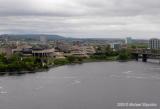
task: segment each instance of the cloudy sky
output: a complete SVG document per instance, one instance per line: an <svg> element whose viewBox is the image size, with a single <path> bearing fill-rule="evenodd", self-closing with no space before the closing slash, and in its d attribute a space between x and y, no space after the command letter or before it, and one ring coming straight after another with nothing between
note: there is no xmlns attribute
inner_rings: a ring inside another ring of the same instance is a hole
<svg viewBox="0 0 160 109"><path fill-rule="evenodd" d="M141 38L160 37L160 0L0 0L0 34L9 33L19 34L32 33L55 34L57 34L69 37L107 37L105 38L112 37L128 37L128 36L137 38Z"/></svg>

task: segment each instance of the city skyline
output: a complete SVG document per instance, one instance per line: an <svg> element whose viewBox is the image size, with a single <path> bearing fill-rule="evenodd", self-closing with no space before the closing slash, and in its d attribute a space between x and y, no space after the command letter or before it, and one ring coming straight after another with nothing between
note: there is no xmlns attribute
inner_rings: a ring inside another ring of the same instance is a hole
<svg viewBox="0 0 160 109"><path fill-rule="evenodd" d="M0 30L0 34L24 34L28 33L33 34L31 33L38 34L56 34L61 35L66 37L83 38L120 38L131 37L138 38L147 39L155 37L158 38L160 29L160 13L159 11L160 1L156 0L152 1L153 0L120 0L122 1L116 0L86 0L88 1L82 0L57 0L59 1L53 0L26 0L28 1L22 0L0 0L0 23L1 25Z"/></svg>

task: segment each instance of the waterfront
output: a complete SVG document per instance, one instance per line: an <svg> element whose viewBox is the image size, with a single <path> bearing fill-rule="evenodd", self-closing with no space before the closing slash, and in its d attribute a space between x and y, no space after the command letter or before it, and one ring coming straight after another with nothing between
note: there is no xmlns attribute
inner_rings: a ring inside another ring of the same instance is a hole
<svg viewBox="0 0 160 109"><path fill-rule="evenodd" d="M152 63L145 63L132 61L130 62L99 62L87 63L75 65L66 65L51 69L46 72L40 72L33 74L29 74L18 76L6 76L0 77L0 109L118 109L117 103L154 103L158 105L152 108L159 109L160 102L160 98L159 94L160 90L160 65ZM146 109L146 107L141 107L142 109L145 108Z"/></svg>

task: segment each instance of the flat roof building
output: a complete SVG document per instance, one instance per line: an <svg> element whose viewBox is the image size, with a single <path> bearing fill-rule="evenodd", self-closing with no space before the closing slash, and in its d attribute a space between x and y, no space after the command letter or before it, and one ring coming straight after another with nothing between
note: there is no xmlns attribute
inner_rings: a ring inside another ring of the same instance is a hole
<svg viewBox="0 0 160 109"><path fill-rule="evenodd" d="M132 44L132 38L130 37L128 37L125 39L125 43L128 44Z"/></svg>
<svg viewBox="0 0 160 109"><path fill-rule="evenodd" d="M149 40L149 48L152 49L160 49L160 39L154 38L153 38Z"/></svg>

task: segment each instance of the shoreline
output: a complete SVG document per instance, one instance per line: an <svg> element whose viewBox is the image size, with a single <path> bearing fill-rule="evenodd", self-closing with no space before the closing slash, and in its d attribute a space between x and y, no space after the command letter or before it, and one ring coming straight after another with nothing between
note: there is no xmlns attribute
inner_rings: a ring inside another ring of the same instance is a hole
<svg viewBox="0 0 160 109"><path fill-rule="evenodd" d="M126 60L124 61L120 60L122 61L118 60L114 59L116 60L103 60L89 59L90 60L85 60L81 62L77 62L71 63L60 65L52 65L47 67L49 68L36 69L32 71L23 70L21 71L14 71L6 72L8 71L4 72L0 72L0 76L4 76L2 75L6 76L5 75L11 76L14 75L12 76L16 75L31 74L39 72L48 71L49 69L58 67L68 65L85 64L84 63L100 62L127 62L132 60Z"/></svg>

